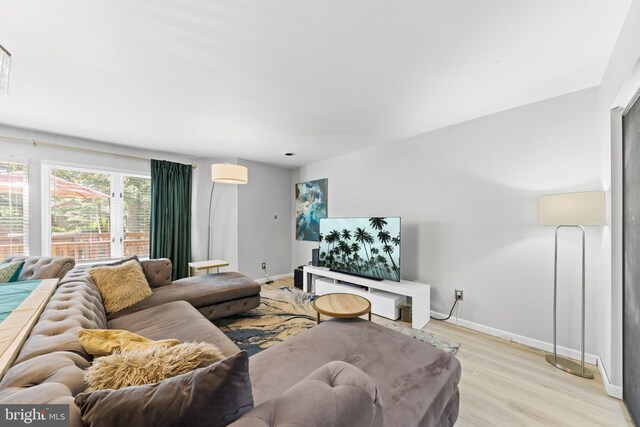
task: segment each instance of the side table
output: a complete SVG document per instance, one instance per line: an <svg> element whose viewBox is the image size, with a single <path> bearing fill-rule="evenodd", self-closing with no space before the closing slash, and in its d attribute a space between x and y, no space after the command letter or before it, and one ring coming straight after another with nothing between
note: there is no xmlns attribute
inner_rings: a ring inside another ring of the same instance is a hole
<svg viewBox="0 0 640 427"><path fill-rule="evenodd" d="M320 324L320 315L323 314L331 317L342 318L353 318L368 314L369 321L371 321L371 305L370 301L363 297L356 295L344 293L332 293L319 296L313 301L312 306L317 312L317 323Z"/></svg>
<svg viewBox="0 0 640 427"><path fill-rule="evenodd" d="M217 273L219 273L219 268L229 266L229 262L222 260L215 259L217 260L209 260L194 262L189 263L189 275L191 276L195 274L195 272L202 270L207 270L207 273L209 273L209 270L215 268Z"/></svg>

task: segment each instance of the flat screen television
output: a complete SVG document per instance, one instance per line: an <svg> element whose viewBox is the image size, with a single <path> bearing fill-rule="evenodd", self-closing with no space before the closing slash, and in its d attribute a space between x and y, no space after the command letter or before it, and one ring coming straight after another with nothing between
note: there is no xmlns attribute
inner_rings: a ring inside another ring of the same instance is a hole
<svg viewBox="0 0 640 427"><path fill-rule="evenodd" d="M400 251L401 217L369 217L355 218L326 218L320 220L320 265L335 271L381 280L400 281Z"/></svg>

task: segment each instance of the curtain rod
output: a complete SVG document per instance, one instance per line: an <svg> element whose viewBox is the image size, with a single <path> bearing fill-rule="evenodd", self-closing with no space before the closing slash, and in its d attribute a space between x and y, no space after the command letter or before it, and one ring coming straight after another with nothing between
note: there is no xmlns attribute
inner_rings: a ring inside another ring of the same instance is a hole
<svg viewBox="0 0 640 427"><path fill-rule="evenodd" d="M40 146L59 149L68 149L88 153L97 154L115 157L126 158L136 160L152 160L149 158L115 153L85 148L52 143L32 139L18 138L14 137L0 136L0 140L5 140L9 142L14 142L29 145L36 147ZM191 166L195 169L198 165L192 164Z"/></svg>

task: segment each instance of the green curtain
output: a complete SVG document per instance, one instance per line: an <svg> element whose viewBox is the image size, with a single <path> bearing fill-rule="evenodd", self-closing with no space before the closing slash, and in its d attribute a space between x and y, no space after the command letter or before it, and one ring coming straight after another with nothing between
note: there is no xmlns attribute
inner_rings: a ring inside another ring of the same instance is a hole
<svg viewBox="0 0 640 427"><path fill-rule="evenodd" d="M192 189L192 165L151 159L151 199L150 250L150 258L169 258L173 264L172 275L173 281L188 276L188 264L191 260L191 211Z"/></svg>

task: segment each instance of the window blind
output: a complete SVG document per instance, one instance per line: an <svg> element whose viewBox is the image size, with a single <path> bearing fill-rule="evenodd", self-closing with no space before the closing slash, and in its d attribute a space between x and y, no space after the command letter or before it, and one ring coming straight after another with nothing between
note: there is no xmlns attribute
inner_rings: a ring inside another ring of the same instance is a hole
<svg viewBox="0 0 640 427"><path fill-rule="evenodd" d="M15 255L28 255L28 168L26 163L0 160L0 258Z"/></svg>
<svg viewBox="0 0 640 427"><path fill-rule="evenodd" d="M146 177L127 176L123 176L123 234L124 238L123 245L124 256L131 256L136 255L140 257L149 257L150 222L151 198L150 187L150 178Z"/></svg>

